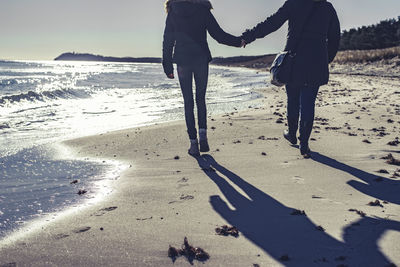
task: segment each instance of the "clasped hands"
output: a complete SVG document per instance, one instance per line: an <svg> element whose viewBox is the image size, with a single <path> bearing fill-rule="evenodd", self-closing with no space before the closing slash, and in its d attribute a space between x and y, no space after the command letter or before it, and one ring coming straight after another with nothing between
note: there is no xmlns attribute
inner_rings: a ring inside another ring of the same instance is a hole
<svg viewBox="0 0 400 267"><path fill-rule="evenodd" d="M243 39L241 41L241 46L239 47L245 48L247 46L247 42Z"/></svg>

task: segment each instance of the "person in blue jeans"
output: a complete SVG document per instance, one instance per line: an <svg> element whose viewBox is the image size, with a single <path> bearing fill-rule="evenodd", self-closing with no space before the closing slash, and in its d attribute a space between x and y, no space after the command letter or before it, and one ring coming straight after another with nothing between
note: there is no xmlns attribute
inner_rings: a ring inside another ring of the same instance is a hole
<svg viewBox="0 0 400 267"><path fill-rule="evenodd" d="M337 53L339 46L341 33L340 26L336 11L331 3L325 0L287 0L279 10L263 22L259 23L256 27L243 33L242 37L246 44L248 44L277 30L287 21L289 25L287 41L285 51L297 50L295 57L290 80L286 86L287 98L287 114L288 128L284 133L284 137L293 145L297 144L297 139L296 135L299 127L300 152L305 158L309 158L311 154L308 142L312 131L314 119L315 106L315 102L320 86L328 83L329 77L329 69L328 64L333 61Z"/></svg>
<svg viewBox="0 0 400 267"><path fill-rule="evenodd" d="M229 34L223 31L219 25L211 12L212 4L207 0L169 0L165 3L167 14L166 25L164 30L163 51L163 65L164 71L168 78L174 79L174 72L173 63L177 63L177 71L184 101L185 117L188 133L190 140L190 146L188 153L193 156L199 156L201 152L207 152L210 150L207 138L207 119L206 98L205 100L209 70L209 63L212 59L207 40L207 32L216 40L220 43L231 46L240 47L243 45L242 39ZM194 77L196 88L196 101L198 113L198 125L199 129L200 151L195 123L193 89L192 90L193 78Z"/></svg>

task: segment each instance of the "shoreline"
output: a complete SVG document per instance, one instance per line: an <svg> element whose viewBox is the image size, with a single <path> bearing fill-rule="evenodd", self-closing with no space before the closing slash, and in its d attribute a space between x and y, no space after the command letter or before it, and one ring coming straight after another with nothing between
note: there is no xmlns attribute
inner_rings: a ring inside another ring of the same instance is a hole
<svg viewBox="0 0 400 267"><path fill-rule="evenodd" d="M20 226L10 230L0 239L0 246L9 243L15 242L38 231L42 227L49 223L53 223L67 216L71 216L78 213L81 210L94 205L98 205L104 198L113 193L114 181L118 180L121 175L128 167L125 163L116 161L111 158L93 158L89 159L85 156L81 156L74 152L71 147L63 144L65 141L54 144L48 144L44 146L50 149L55 150L57 155L53 156L51 160L63 162L73 161L76 162L95 164L103 168L101 172L90 175L92 179L84 181L84 184L80 188L76 187L76 196L79 190L84 190L87 192L78 197L81 199L67 205L55 206L48 211L31 215L30 219L26 221ZM78 178L78 184L81 182Z"/></svg>
<svg viewBox="0 0 400 267"><path fill-rule="evenodd" d="M287 145L281 136L285 124L277 123L284 111L284 92L277 88L263 89L268 95L262 108L214 116L209 120L210 156L197 161L186 154L186 131L182 121L124 130L67 141L68 145L90 158L101 157L125 161L135 167L127 170L118 182L118 190L101 203L90 207L73 217L69 216L14 244L0 249L0 265L15 262L19 265L38 264L98 264L115 264L139 266L173 265L166 253L169 245L180 246L185 235L191 244L204 248L212 257L205 265L220 266L229 263L234 266L249 266L254 263L263 266L279 265L302 266L325 258L334 264L337 257L345 257L344 263L400 263L400 247L395 241L398 236L400 216L399 199L394 193L399 181L375 172L382 168L395 171L397 167L387 165L379 158L390 151L399 159L396 149L385 144L396 137L397 121L386 123L382 119L394 118L395 100L391 111L379 103L385 99L389 102L399 84L399 80L389 82L385 79L381 92L372 91L383 100L371 98L370 102L365 102L366 109L374 109L369 112L363 109L363 94L370 95L369 91L382 82L372 77L367 89L363 89L366 78L351 80L334 74L333 80L328 87L322 88L316 115L328 121L318 119L311 148L317 152L315 160L303 160L296 149ZM241 233L239 238L215 236L214 228L225 224L236 225ZM370 241L367 236L353 233L371 231L381 233L384 238L374 236L371 241L379 243L384 254L368 246ZM368 129L384 124L389 135L380 137ZM367 207L367 203L376 199L387 200L383 207ZM305 210L308 217L289 216L293 208ZM236 217L224 209L224 202L242 216ZM362 210L368 214L362 218L348 209ZM287 264L278 259L286 253L292 259ZM354 97L361 107L345 103ZM187 262L180 258L174 265L186 266ZM369 253L370 259L361 262L362 253ZM341 93L343 87L352 88L348 95ZM315 226L322 226L326 231L315 231ZM361 139L369 139L372 144L363 143ZM371 181L382 177L383 183ZM351 129L342 126L347 123ZM309 249L316 251L310 255Z"/></svg>

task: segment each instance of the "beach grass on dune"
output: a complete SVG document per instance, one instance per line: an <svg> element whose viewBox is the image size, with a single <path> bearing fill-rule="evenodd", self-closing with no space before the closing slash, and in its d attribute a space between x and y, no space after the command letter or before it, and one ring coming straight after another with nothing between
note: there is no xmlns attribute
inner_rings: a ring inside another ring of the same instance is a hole
<svg viewBox="0 0 400 267"><path fill-rule="evenodd" d="M342 63L340 64L349 63L359 63L374 62L376 61L392 59L400 56L400 46L389 48L384 49L364 50L358 50L340 51L337 55L335 61L337 63Z"/></svg>

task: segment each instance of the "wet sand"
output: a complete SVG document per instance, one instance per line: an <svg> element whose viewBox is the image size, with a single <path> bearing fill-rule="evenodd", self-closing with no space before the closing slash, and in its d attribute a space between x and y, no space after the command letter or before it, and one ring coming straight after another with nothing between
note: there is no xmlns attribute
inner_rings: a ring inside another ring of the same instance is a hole
<svg viewBox="0 0 400 267"><path fill-rule="evenodd" d="M381 266L400 265L400 168L397 164L400 156L400 78L392 77L334 74L329 85L321 88L317 104L316 121L310 144L313 151L312 159L302 159L297 148L289 145L281 136L285 126L285 95L283 89L272 87L263 89L262 108L250 108L246 111L227 114L209 119L209 137L211 152L197 159L187 155L188 142L184 122L176 122L115 132L73 140L66 142L78 155L90 158L107 158L120 161L130 166L114 184L114 193L99 203L43 225L38 229L31 231L12 241L2 243L0 249L0 266L51 265L97 266L102 265L143 266L173 266L173 261L167 254L170 245L179 248L186 236L191 245L204 249L210 256L204 266ZM239 232L239 237L218 235L215 229L224 225L235 226ZM177 257L174 266L187 266L191 263L184 257ZM194 266L203 266L203 262L193 260Z"/></svg>

